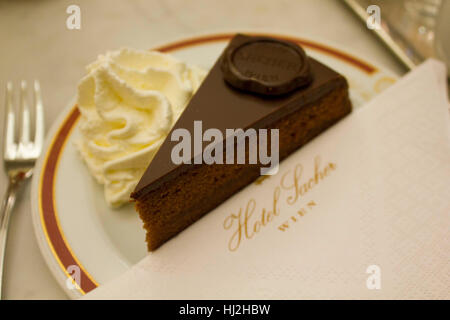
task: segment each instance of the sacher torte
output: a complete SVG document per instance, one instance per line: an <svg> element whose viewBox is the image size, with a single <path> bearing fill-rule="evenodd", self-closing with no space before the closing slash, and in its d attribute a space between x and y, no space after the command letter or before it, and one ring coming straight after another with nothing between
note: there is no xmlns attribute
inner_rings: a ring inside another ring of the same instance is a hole
<svg viewBox="0 0 450 320"><path fill-rule="evenodd" d="M147 234L146 238L149 252L154 250L260 176L263 163L216 163L199 163L198 156L210 142L203 142L198 150L194 145L187 161L181 163L174 161L172 155L174 148L179 142L171 138L173 132L178 129L185 129L194 136L200 121L203 132L211 128L219 129L225 139L227 129L264 129L271 130L278 129L278 155L280 161L351 112L347 81L343 76L305 54L301 47L294 43L273 38L238 34L231 41L217 61L161 146L131 196L135 201L135 207L144 223ZM245 160L249 160L252 149L246 146ZM227 152L224 147L229 140L223 142L225 158Z"/></svg>

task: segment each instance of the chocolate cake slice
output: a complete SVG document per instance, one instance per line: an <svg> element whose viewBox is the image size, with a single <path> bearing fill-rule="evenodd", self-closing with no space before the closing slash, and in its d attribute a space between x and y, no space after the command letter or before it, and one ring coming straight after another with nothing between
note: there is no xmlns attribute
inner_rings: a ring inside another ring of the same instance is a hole
<svg viewBox="0 0 450 320"><path fill-rule="evenodd" d="M262 163L249 164L250 148L246 148L245 164L199 163L196 159L209 142L203 142L200 147L193 146L189 162L178 164L172 160L172 149L180 142L170 139L174 130L181 128L195 136L194 121L201 121L203 131L212 128L218 129L226 138L226 129L278 129L279 137L279 157L280 161L352 111L347 82L344 77L317 61L305 55L304 51L296 44L271 38L236 35L231 41L211 70L153 159L131 196L135 201L135 207L144 223L147 234L146 239L149 251L154 250L260 176Z"/></svg>

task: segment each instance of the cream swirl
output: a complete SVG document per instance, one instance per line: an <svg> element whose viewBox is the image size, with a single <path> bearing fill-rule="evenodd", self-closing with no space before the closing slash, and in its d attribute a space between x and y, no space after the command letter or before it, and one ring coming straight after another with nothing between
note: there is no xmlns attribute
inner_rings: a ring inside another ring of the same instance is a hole
<svg viewBox="0 0 450 320"><path fill-rule="evenodd" d="M91 173L99 183L104 185L105 199L110 206L117 207L129 200L129 196L147 167L154 155L205 76L205 72L199 68L184 63L167 54L151 51L141 51L127 48L100 55L96 61L87 67L88 74L79 82L77 103L81 116L79 123L81 138L76 142L78 149Z"/></svg>

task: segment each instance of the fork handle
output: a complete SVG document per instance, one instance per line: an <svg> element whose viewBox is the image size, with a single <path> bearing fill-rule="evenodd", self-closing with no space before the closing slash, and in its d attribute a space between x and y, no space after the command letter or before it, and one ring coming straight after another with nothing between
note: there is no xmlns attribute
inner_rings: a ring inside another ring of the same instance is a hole
<svg viewBox="0 0 450 320"><path fill-rule="evenodd" d="M3 200L0 213L0 301L2 298L3 276L4 259L5 254L7 235L10 218L16 199L18 189L20 185L23 180L19 177L10 177L8 187Z"/></svg>

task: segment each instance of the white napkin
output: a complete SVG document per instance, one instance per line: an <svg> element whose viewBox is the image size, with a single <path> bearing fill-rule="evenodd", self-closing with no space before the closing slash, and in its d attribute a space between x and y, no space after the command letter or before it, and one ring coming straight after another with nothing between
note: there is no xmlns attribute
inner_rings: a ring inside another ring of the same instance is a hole
<svg viewBox="0 0 450 320"><path fill-rule="evenodd" d="M87 299L239 299L359 298L363 299L420 298L450 299L450 131L445 68L440 62L429 60L360 109L350 115L282 162L278 174L246 188L117 278L86 295ZM236 220L228 230L224 227L241 208L243 217L247 206L254 209L248 220L247 238L243 227L239 246ZM275 190L280 190L276 208L277 215L272 215ZM298 193L292 188L296 167L298 171ZM265 207L265 225L260 221ZM320 170L315 174L315 162Z"/></svg>

